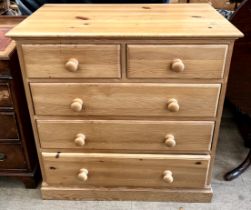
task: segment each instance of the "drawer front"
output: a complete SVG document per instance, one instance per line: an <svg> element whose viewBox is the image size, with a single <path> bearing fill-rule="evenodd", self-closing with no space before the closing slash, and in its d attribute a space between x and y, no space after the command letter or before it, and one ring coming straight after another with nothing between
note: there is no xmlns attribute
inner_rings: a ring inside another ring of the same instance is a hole
<svg viewBox="0 0 251 210"><path fill-rule="evenodd" d="M0 83L0 109L3 108L7 108L12 106L12 102L11 97L9 85L8 83Z"/></svg>
<svg viewBox="0 0 251 210"><path fill-rule="evenodd" d="M127 72L129 78L178 78L182 79L189 78L199 78L203 79L218 78L223 78L223 74L224 68L227 49L227 45L128 45L127 54L128 52L128 74Z"/></svg>
<svg viewBox="0 0 251 210"><path fill-rule="evenodd" d="M208 152L210 148L214 122L205 122L201 121L197 122L159 121L143 121L121 120L41 120L37 120L37 124L41 147L44 148L80 148L84 150L109 150L113 152L116 150L125 150L145 152L146 151L159 151L163 153L170 151L179 151Z"/></svg>
<svg viewBox="0 0 251 210"><path fill-rule="evenodd" d="M26 167L25 157L21 147L21 145L15 144L0 144L0 170L17 169L25 169Z"/></svg>
<svg viewBox="0 0 251 210"><path fill-rule="evenodd" d="M0 60L0 77L5 77L3 78L10 77L10 66L9 62L11 61L5 60Z"/></svg>
<svg viewBox="0 0 251 210"><path fill-rule="evenodd" d="M14 113L4 112L0 112L0 141L3 140L9 140L9 141L13 140L17 140L19 139L18 135L18 131L16 121L15 115Z"/></svg>
<svg viewBox="0 0 251 210"><path fill-rule="evenodd" d="M155 116L164 117L169 116L182 117L215 117L217 106L220 89L220 84L199 84L195 85L191 84L125 84L91 83L87 84L79 83L31 83L31 90L34 102L35 112L38 115L68 115L103 116Z"/></svg>
<svg viewBox="0 0 251 210"><path fill-rule="evenodd" d="M89 153L43 153L43 160L46 178L45 182L52 185L87 187L122 187L167 188L203 188L205 185L210 157L206 155L205 156L173 155L150 155L115 154Z"/></svg>
<svg viewBox="0 0 251 210"><path fill-rule="evenodd" d="M120 45L23 45L22 47L26 72L28 77L35 78L39 77L44 78L120 78Z"/></svg>

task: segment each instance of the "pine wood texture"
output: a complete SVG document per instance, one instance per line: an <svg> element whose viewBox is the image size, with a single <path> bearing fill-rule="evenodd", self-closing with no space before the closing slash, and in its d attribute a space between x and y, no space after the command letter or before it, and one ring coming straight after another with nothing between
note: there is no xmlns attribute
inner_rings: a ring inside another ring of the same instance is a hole
<svg viewBox="0 0 251 210"><path fill-rule="evenodd" d="M140 38L147 38L154 37L155 39L160 38L178 37L187 38L206 38L210 37L236 38L243 35L217 12L213 10L211 6L207 4L156 4L152 5L146 4L128 4L123 6L114 4L101 4L97 5L89 4L81 5L76 4L72 5L66 4L61 5L55 4L47 4L40 9L9 33L7 34L12 37L21 38L28 37L41 39L41 37L50 38L59 38L93 37L104 38L108 37L117 38L131 37Z"/></svg>
<svg viewBox="0 0 251 210"><path fill-rule="evenodd" d="M33 78L91 78L120 78L120 45L105 45L99 44L101 45L23 45L22 49L23 49L25 67L27 72L27 76ZM73 72L68 70L65 65L72 57L78 61L78 68Z"/></svg>
<svg viewBox="0 0 251 210"><path fill-rule="evenodd" d="M182 201L207 202L213 197L210 183L226 87L228 72L234 40L243 35L210 6L205 4L172 4L153 5L149 4L103 5L52 5L44 6L7 34L17 40L19 57L22 65L22 72L43 176L42 195L44 199L128 200Z"/></svg>
<svg viewBox="0 0 251 210"><path fill-rule="evenodd" d="M128 45L127 51L128 65L128 77L131 78L223 78L223 73L224 68L227 46L225 45ZM184 66L181 70L176 70L173 63L176 59L180 59Z"/></svg>
<svg viewBox="0 0 251 210"><path fill-rule="evenodd" d="M93 187L131 187L138 188L142 187L163 189L168 188L204 188L206 183L206 178L210 156L206 155L199 155L195 156L187 155L160 155L118 154L113 154L93 153L89 154L85 153L42 153L44 162L46 178L45 182L55 186L62 186ZM164 170L171 170L173 174L174 183L169 183L164 180ZM88 170L88 179L84 180L77 178L81 168Z"/></svg>
<svg viewBox="0 0 251 210"><path fill-rule="evenodd" d="M189 189L151 189L151 190L144 188L131 189L129 188L80 188L60 187L48 186L47 184L43 184L41 188L41 192L44 199L49 199L62 200L64 199L71 200L119 200L120 201L122 197L123 200L136 201L171 201L178 202L176 201L183 202L210 202L213 194L212 189L195 189L197 190Z"/></svg>
<svg viewBox="0 0 251 210"><path fill-rule="evenodd" d="M125 152L142 151L140 152L151 151L165 153L172 151L209 152L211 145L211 141L214 127L214 123L202 121L198 122L192 121L183 121L179 122L175 121L149 121L115 120L37 120L37 126L40 140L41 148L51 148L58 149L65 148L80 149L84 151L106 150L110 152L116 152L116 150L122 150ZM81 146L75 144L74 140L79 133L85 135L85 144ZM168 147L165 143L168 134L172 134L176 142L176 145L172 147Z"/></svg>
<svg viewBox="0 0 251 210"><path fill-rule="evenodd" d="M182 117L180 116L191 117L199 116L202 117L215 117L216 113L220 89L220 85L216 84L199 85L189 84L143 84L122 83L118 84L90 83L31 83L30 85L35 108L35 113L38 115L48 115L103 116L153 116L158 117L169 116ZM168 109L168 100L173 98L177 99L180 107L179 111L173 112ZM83 102L83 108L78 111L71 108L71 103L76 98L80 98Z"/></svg>

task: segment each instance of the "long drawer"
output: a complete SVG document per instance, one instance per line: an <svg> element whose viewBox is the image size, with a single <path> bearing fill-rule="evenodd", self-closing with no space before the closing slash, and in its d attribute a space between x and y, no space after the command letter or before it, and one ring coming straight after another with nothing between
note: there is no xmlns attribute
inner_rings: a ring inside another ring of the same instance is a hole
<svg viewBox="0 0 251 210"><path fill-rule="evenodd" d="M128 59L128 78L183 78L185 79L190 78L206 79L213 78L222 78L224 70L227 49L227 45L128 45L128 51L127 49Z"/></svg>
<svg viewBox="0 0 251 210"><path fill-rule="evenodd" d="M167 116L182 117L215 117L217 108L219 94L221 85L219 84L146 84L142 83L138 84L119 83L115 84L103 83L30 83L34 106L36 115L48 115L103 116L148 116L163 117Z"/></svg>
<svg viewBox="0 0 251 210"><path fill-rule="evenodd" d="M214 122L205 122L201 121L197 122L191 121L183 122L175 121L144 121L122 120L37 120L37 125L40 142L42 148L55 148L59 149L64 148L80 148L84 150L108 150L114 153L116 150L135 151L143 153L147 151L157 151L163 153L170 151L178 151L207 152L210 150L212 135L214 127Z"/></svg>
<svg viewBox="0 0 251 210"><path fill-rule="evenodd" d="M28 77L35 78L120 78L120 45L87 45L82 44L78 45L65 45L44 45L34 44L32 45L22 45L24 60L25 69Z"/></svg>
<svg viewBox="0 0 251 210"><path fill-rule="evenodd" d="M0 144L0 170L19 169L24 169L28 166L26 166L25 156L21 145L17 144Z"/></svg>
<svg viewBox="0 0 251 210"><path fill-rule="evenodd" d="M45 182L51 185L65 186L92 187L133 187L156 188L201 188L205 187L210 157L209 155L200 155L196 156L182 155L154 155L144 154L146 155L118 154L90 153L42 153L45 172Z"/></svg>

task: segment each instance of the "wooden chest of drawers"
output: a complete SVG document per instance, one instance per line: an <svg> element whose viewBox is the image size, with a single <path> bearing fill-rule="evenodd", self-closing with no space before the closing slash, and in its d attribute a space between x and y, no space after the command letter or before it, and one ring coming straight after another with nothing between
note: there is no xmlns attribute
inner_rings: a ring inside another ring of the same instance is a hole
<svg viewBox="0 0 251 210"><path fill-rule="evenodd" d="M180 4L178 5L45 5L8 34L18 42L18 50L26 92L43 175L42 195L44 199L129 200L158 200L207 202L211 200L212 194L210 182L217 141L230 61L234 40L243 35L208 5L204 4Z"/></svg>
<svg viewBox="0 0 251 210"><path fill-rule="evenodd" d="M25 17L9 17L5 16L0 18L0 176L12 177L20 180L24 183L26 188L35 188L40 178L40 174L38 161L32 129L26 100L25 96L17 53L15 46L15 42L5 36L6 32L22 21Z"/></svg>

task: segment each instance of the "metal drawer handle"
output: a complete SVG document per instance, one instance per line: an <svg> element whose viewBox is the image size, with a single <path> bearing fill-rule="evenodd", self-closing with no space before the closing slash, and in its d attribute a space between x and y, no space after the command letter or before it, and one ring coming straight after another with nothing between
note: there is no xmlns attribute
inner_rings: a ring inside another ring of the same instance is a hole
<svg viewBox="0 0 251 210"><path fill-rule="evenodd" d="M4 161L5 160L7 156L3 153L0 153L0 161Z"/></svg>

